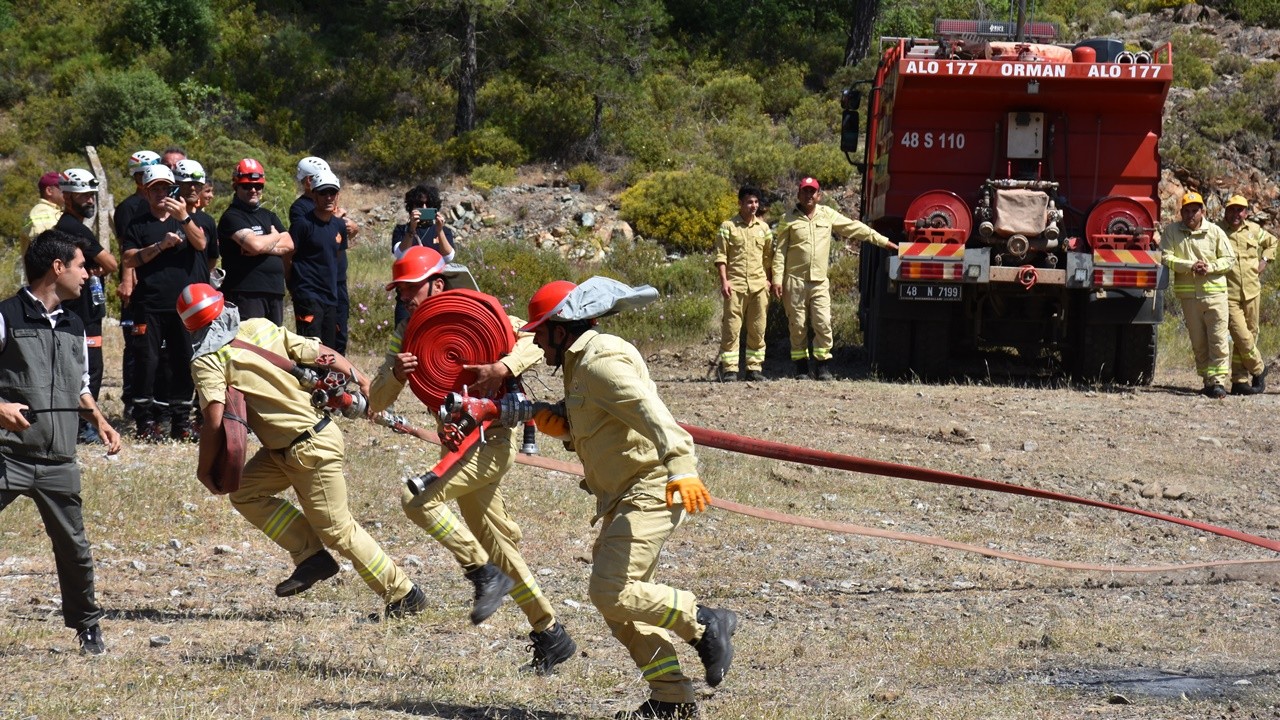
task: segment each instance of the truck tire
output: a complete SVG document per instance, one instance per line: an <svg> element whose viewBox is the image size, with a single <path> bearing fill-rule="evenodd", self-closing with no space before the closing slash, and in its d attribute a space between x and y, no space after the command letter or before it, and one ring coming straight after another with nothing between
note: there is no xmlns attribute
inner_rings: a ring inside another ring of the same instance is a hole
<svg viewBox="0 0 1280 720"><path fill-rule="evenodd" d="M1074 379L1089 383L1107 383L1114 382L1116 378L1116 363L1118 326L1097 324L1095 325L1083 325L1077 328L1068 366Z"/></svg>
<svg viewBox="0 0 1280 720"><path fill-rule="evenodd" d="M919 321L912 324L911 371L926 381L934 381L948 377L952 374L950 331L951 326L945 322L927 322Z"/></svg>
<svg viewBox="0 0 1280 720"><path fill-rule="evenodd" d="M1149 386L1153 381L1156 363L1157 345L1157 326L1150 324L1134 325L1118 327L1116 368L1115 381L1127 385L1140 385Z"/></svg>

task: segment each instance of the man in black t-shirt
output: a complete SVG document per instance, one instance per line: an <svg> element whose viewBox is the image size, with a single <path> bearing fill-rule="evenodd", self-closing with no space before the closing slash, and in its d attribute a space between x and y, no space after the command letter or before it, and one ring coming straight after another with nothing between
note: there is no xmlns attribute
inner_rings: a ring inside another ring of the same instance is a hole
<svg viewBox="0 0 1280 720"><path fill-rule="evenodd" d="M295 244L288 284L294 305L296 328L299 335L319 338L323 344L338 350L336 341L339 324L339 305L345 298L339 296L339 288L345 285L345 265L339 262L342 247L347 241L347 225L336 214L340 181L330 170L311 177L315 207L291 225L289 233Z"/></svg>
<svg viewBox="0 0 1280 720"><path fill-rule="evenodd" d="M423 246L438 251L446 263L455 261L455 240L453 232L445 223L445 218L441 208L442 203L439 189L433 185L420 184L407 191L404 197L408 219L406 223L395 225L391 236L392 254L398 260L413 246ZM397 296L394 316L396 326L408 319L409 313L404 303Z"/></svg>
<svg viewBox="0 0 1280 720"><path fill-rule="evenodd" d="M170 437L189 442L198 439L191 425L194 388L189 369L191 358L191 340L176 310L178 296L183 289L207 272L205 256L206 240L204 233L188 211L186 202L170 195L175 188L175 177L166 165L153 165L144 170L143 181L150 206L147 213L135 218L126 231L123 247L123 263L137 270L138 282L131 304L136 333L144 338L134 380L135 395L134 414L139 439L154 442L164 440L167 421Z"/></svg>
<svg viewBox="0 0 1280 720"><path fill-rule="evenodd" d="M333 214L345 223L346 235L339 249L338 260L338 270L339 280L338 289L337 332L332 347L342 353L346 351L348 341L349 315L349 295L346 281L347 273L347 251L360 231L360 226L351 219L346 209L339 205ZM316 205L313 189L314 180L321 172L328 173L332 172L327 162L320 157L311 156L301 159L297 166L296 178L300 195L290 207L289 216L290 227L296 223L307 213L313 210Z"/></svg>
<svg viewBox="0 0 1280 720"><path fill-rule="evenodd" d="M279 325L283 323L283 300L285 285L283 258L294 250L292 239L277 216L261 206L262 193L265 186L265 170L257 160L247 157L239 162L232 175L234 197L229 208L222 215L217 226L220 252L226 277L221 288L227 300L237 305L241 319L266 318Z"/></svg>
<svg viewBox="0 0 1280 720"><path fill-rule="evenodd" d="M54 228L75 237L86 259L85 266L90 276L78 298L63 302L61 306L79 316L85 326L90 392L96 402L99 396L103 375L102 320L107 316L103 278L116 271L118 264L114 256L101 245L86 223L96 215L98 181L89 171L72 167L59 175L59 186L63 193L64 212ZM93 425L80 418L78 440L82 443L102 443L101 439Z"/></svg>
<svg viewBox="0 0 1280 720"><path fill-rule="evenodd" d="M184 158L176 163L175 179L179 186L179 196L185 203L188 212L204 233L206 244L204 252L205 263L197 269L203 273L198 272L199 278L193 282L209 282L211 270L216 266L219 255L216 221L203 210L203 195L207 180L206 174L201 164L196 161Z"/></svg>
<svg viewBox="0 0 1280 720"><path fill-rule="evenodd" d="M131 314L128 310L132 291L136 284L136 276L134 270L121 265L119 269L119 281L116 292L121 301L121 330L124 338L122 358L122 391L123 413L125 417L131 417L134 394L132 384L136 369L136 359L141 338L135 335ZM128 159L128 171L135 184L135 192L118 204L113 211L113 228L118 242L122 243L128 226L136 216L148 212L149 207L142 182L142 174L147 166L162 163L161 155L149 150L139 150Z"/></svg>

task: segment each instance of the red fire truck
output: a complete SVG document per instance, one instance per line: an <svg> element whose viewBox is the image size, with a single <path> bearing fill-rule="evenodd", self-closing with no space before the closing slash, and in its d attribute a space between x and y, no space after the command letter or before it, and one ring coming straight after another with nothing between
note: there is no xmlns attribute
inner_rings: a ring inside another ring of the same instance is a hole
<svg viewBox="0 0 1280 720"><path fill-rule="evenodd" d="M937 38L888 40L869 95L862 162L855 162L865 175L860 208L864 220L900 245L896 254L864 243L860 260L860 315L866 350L876 371L890 377L940 378L960 373L966 357L1014 356L1044 373L1060 369L1082 380L1149 385L1155 368L1157 327L1163 316L1162 293L1168 282L1156 241L1162 110L1173 72L1171 47L1133 53L1118 39L1093 39L1074 44L1058 43L1056 25L1032 22L1016 32L1015 23L941 20L936 24ZM861 93L856 87L845 92L841 148L851 157L858 149Z"/></svg>

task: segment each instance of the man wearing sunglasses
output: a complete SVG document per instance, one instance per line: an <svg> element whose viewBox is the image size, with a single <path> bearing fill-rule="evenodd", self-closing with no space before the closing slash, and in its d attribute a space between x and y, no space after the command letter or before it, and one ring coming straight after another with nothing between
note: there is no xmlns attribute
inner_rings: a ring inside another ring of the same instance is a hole
<svg viewBox="0 0 1280 720"><path fill-rule="evenodd" d="M117 259L100 244L94 232L86 225L97 213L98 180L87 169L71 168L59 174L59 186L64 200L64 211L55 228L83 242L86 269L91 277L77 299L63 301L62 307L78 316L85 326L90 393L96 402L99 397L103 374L102 322L106 315L104 279L118 269ZM95 427L84 418L79 418L78 440L82 443L102 443L101 439ZM97 292L90 286L97 280Z"/></svg>
<svg viewBox="0 0 1280 720"><path fill-rule="evenodd" d="M289 229L295 248L288 274L288 286L293 302L297 334L319 338L321 343L342 353L346 350L338 344L340 288L346 285L346 264L340 261L342 250L349 240L347 224L337 215L340 181L332 171L324 170L309 179L315 207L292 222Z"/></svg>
<svg viewBox="0 0 1280 720"><path fill-rule="evenodd" d="M265 183L265 169L255 158L245 158L238 163L232 175L234 195L231 204L219 219L218 228L219 247L226 276L221 287L227 300L237 305L241 319L266 318L278 325L283 324L283 302L285 287L285 258L295 250L293 240L276 214L261 205Z"/></svg>

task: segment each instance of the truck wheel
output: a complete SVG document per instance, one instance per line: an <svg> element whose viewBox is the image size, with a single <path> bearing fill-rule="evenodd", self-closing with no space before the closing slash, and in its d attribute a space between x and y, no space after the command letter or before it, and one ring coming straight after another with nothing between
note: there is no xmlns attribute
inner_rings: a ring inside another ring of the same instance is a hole
<svg viewBox="0 0 1280 720"><path fill-rule="evenodd" d="M952 375L951 357L950 324L943 322L914 322L912 336L911 369L924 380L931 381L942 379Z"/></svg>
<svg viewBox="0 0 1280 720"><path fill-rule="evenodd" d="M1078 330L1072 353L1071 372L1074 378L1083 382L1111 383L1116 380L1117 325L1085 325Z"/></svg>
<svg viewBox="0 0 1280 720"><path fill-rule="evenodd" d="M1123 384L1134 385L1150 385L1153 381L1156 363L1157 345L1157 325L1138 325L1120 326L1118 336L1116 366L1116 381Z"/></svg>
<svg viewBox="0 0 1280 720"><path fill-rule="evenodd" d="M877 325L870 347L870 359L874 370L883 377L891 379L901 379L910 376L912 370L911 355L913 322L912 321L877 318L872 321Z"/></svg>

